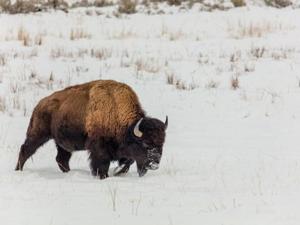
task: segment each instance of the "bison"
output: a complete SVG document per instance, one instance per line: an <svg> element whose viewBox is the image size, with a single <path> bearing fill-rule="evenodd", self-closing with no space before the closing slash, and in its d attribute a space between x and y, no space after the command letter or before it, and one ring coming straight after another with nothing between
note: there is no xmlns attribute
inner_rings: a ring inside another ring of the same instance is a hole
<svg viewBox="0 0 300 225"><path fill-rule="evenodd" d="M110 80L98 80L83 84L69 87L63 90L55 92L49 96L42 99L34 109L29 124L26 135L26 139L20 149L18 160L15 170L22 170L26 160L34 154L38 148L52 138L55 142L57 149L56 161L61 171L66 172L70 171L69 161L73 152L81 150L89 150L90 167L92 174L102 179L108 177L108 172L111 161L118 161L119 165L114 171L114 175L118 175L126 173L129 169L132 163L136 162L139 176L145 175L148 169L153 170L158 169L165 139L165 133L168 123L168 116L165 122L152 118L146 116L134 91L126 84Z"/></svg>

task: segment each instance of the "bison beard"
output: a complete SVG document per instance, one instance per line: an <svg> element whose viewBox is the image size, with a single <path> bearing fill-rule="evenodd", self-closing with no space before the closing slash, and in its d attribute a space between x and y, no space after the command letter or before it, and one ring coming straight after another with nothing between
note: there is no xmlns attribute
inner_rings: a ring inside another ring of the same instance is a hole
<svg viewBox="0 0 300 225"><path fill-rule="evenodd" d="M99 80L79 85L70 87L60 91L56 92L40 101L33 111L26 135L26 139L20 150L16 170L22 170L27 159L33 155L37 149L49 140L54 139L57 149L56 161L62 172L67 172L70 170L69 161L74 151L84 150L88 150L90 154L90 166L93 175L102 179L108 177L108 172L111 161L119 161L119 166L114 173L116 175L127 173L131 165L136 162L139 175L142 176L146 173L148 169L157 169L160 162L168 120L164 123L157 119L146 117L144 112L140 105L137 95L128 85L110 80Z"/></svg>

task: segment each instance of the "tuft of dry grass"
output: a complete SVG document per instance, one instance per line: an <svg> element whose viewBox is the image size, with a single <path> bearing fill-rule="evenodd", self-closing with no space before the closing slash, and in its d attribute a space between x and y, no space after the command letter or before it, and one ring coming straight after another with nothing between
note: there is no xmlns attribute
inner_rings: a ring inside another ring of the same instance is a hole
<svg viewBox="0 0 300 225"><path fill-rule="evenodd" d="M231 89L235 90L239 88L240 86L238 77L236 76L237 77L232 77L230 82L231 84Z"/></svg>
<svg viewBox="0 0 300 225"><path fill-rule="evenodd" d="M265 35L279 31L292 29L293 27L289 25L285 25L278 21L253 21L249 22L240 20L235 24L233 25L229 25L228 30L232 37L237 39L248 38L259 38Z"/></svg>
<svg viewBox="0 0 300 225"><path fill-rule="evenodd" d="M109 183L108 187L108 191L111 199L112 205L112 209L115 213L117 209L117 199L118 187L115 185L111 186Z"/></svg>
<svg viewBox="0 0 300 225"><path fill-rule="evenodd" d="M109 33L107 34L107 38L112 39L123 39L135 37L137 36L135 32L132 29L123 27L123 28L119 30L115 30L113 33Z"/></svg>
<svg viewBox="0 0 300 225"><path fill-rule="evenodd" d="M122 0L119 2L118 11L120 13L131 14L136 13L137 0Z"/></svg>
<svg viewBox="0 0 300 225"><path fill-rule="evenodd" d="M208 89L213 89L218 88L219 84L220 83L213 80L210 81L204 86Z"/></svg>
<svg viewBox="0 0 300 225"><path fill-rule="evenodd" d="M234 63L235 62L236 62L240 60L242 55L241 51L237 51L235 52L230 55L230 62Z"/></svg>
<svg viewBox="0 0 300 225"><path fill-rule="evenodd" d="M4 12L8 12L11 6L11 1L9 0L0 0L0 9L4 11Z"/></svg>
<svg viewBox="0 0 300 225"><path fill-rule="evenodd" d="M291 54L295 52L295 51L294 47L293 49L287 48L281 48L279 49L274 49L271 53L271 57L276 60L278 60L287 59Z"/></svg>
<svg viewBox="0 0 300 225"><path fill-rule="evenodd" d="M160 70L161 69L158 62L156 62L153 58L149 58L145 59L139 58L134 63L137 72L138 74L141 70L142 71L154 74L158 73Z"/></svg>
<svg viewBox="0 0 300 225"><path fill-rule="evenodd" d="M66 56L66 53L64 49L62 48L54 48L56 49L51 49L50 56L53 58L57 58L61 57Z"/></svg>
<svg viewBox="0 0 300 225"><path fill-rule="evenodd" d="M177 89L180 90L189 90L187 91L193 90L199 87L194 83L196 82L193 82L189 84L188 84L175 76L173 73L171 73L167 75L167 84L172 85Z"/></svg>
<svg viewBox="0 0 300 225"><path fill-rule="evenodd" d="M51 72L48 80L46 84L48 90L53 90L54 76L53 72Z"/></svg>
<svg viewBox="0 0 300 225"><path fill-rule="evenodd" d="M283 8L289 6L293 4L291 0L265 0L263 1L267 4L266 5L278 8Z"/></svg>
<svg viewBox="0 0 300 225"><path fill-rule="evenodd" d="M241 7L246 5L246 4L245 0L231 0L231 1L235 8L236 7Z"/></svg>
<svg viewBox="0 0 300 225"><path fill-rule="evenodd" d="M6 104L5 99L4 98L0 96L0 112L5 112L7 107Z"/></svg>
<svg viewBox="0 0 300 225"><path fill-rule="evenodd" d="M21 104L20 95L21 94L17 93L13 95L12 100L12 108L17 110L21 110Z"/></svg>
<svg viewBox="0 0 300 225"><path fill-rule="evenodd" d="M141 203L142 197L141 192L140 195L138 199L134 199L130 200L130 201L132 205L131 210L131 214L137 216L138 214L139 208Z"/></svg>
<svg viewBox="0 0 300 225"><path fill-rule="evenodd" d="M81 28L74 28L76 29L71 29L70 34L70 40L75 41L73 40L84 39L91 39L92 36Z"/></svg>
<svg viewBox="0 0 300 225"><path fill-rule="evenodd" d="M98 7L103 7L113 5L113 2L110 0L95 0L93 4L93 6Z"/></svg>
<svg viewBox="0 0 300 225"><path fill-rule="evenodd" d="M0 0L0 9L1 7L3 11L12 14L24 13L37 12L41 10L42 9L38 6L37 1L30 1L18 0L14 1L6 0Z"/></svg>
<svg viewBox="0 0 300 225"><path fill-rule="evenodd" d="M32 48L34 49L30 49L32 50L30 51L28 56L31 58L33 57L37 57L38 56L38 52L37 48Z"/></svg>
<svg viewBox="0 0 300 225"><path fill-rule="evenodd" d="M169 30L171 29L164 24L162 24L160 34L161 37L167 37L170 41L174 41L178 40L183 37L184 37L184 34L182 30Z"/></svg>
<svg viewBox="0 0 300 225"><path fill-rule="evenodd" d="M43 39L42 35L38 34L37 36L36 34L34 41L35 45L37 45L41 46L43 43Z"/></svg>
<svg viewBox="0 0 300 225"><path fill-rule="evenodd" d="M262 58L265 52L266 52L266 48L264 47L252 47L250 51L251 55L258 59L258 58Z"/></svg>
<svg viewBox="0 0 300 225"><path fill-rule="evenodd" d="M167 174L171 176L175 176L178 172L178 170L176 166L176 164L174 160L174 157L170 157L172 158L166 159L166 165L167 165L164 169Z"/></svg>
<svg viewBox="0 0 300 225"><path fill-rule="evenodd" d="M255 64L250 62L249 63L245 63L244 66L244 71L247 72L254 72L255 70Z"/></svg>
<svg viewBox="0 0 300 225"><path fill-rule="evenodd" d="M86 49L79 49L76 51L67 51L63 48L61 47L57 47L59 48L52 49L50 53L50 56L53 58L60 58L58 57L70 58L83 57L83 56L88 54L88 50Z"/></svg>
<svg viewBox="0 0 300 225"><path fill-rule="evenodd" d="M4 54L0 54L0 66L5 66L7 62L7 60Z"/></svg>
<svg viewBox="0 0 300 225"><path fill-rule="evenodd" d="M28 31L25 30L23 26L19 27L19 29L17 35L17 39L22 42L23 45L25 46L29 46L31 41Z"/></svg>
<svg viewBox="0 0 300 225"><path fill-rule="evenodd" d="M179 40L179 39L184 37L184 33L180 30L172 32L169 32L168 37L169 35L169 40L172 41L174 41Z"/></svg>
<svg viewBox="0 0 300 225"><path fill-rule="evenodd" d="M100 60L103 60L111 57L112 55L112 49L105 48L95 49L92 48L90 51L90 56L96 58Z"/></svg>
<svg viewBox="0 0 300 225"><path fill-rule="evenodd" d="M178 5L176 6L181 5L182 1L183 0L167 0L168 4L171 5Z"/></svg>

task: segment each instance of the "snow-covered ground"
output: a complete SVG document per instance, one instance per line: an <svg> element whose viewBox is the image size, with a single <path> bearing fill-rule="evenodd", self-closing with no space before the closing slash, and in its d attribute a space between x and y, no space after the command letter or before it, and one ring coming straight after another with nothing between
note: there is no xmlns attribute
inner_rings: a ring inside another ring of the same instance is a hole
<svg viewBox="0 0 300 225"><path fill-rule="evenodd" d="M117 18L108 10L92 9L76 9L68 13L56 12L27 15L0 15L0 223L7 225L41 225L124 224L174 225L179 224L214 224L233 225L300 224L300 152L299 141L300 131L300 10L251 7L235 9L224 12L201 12L191 11L172 14L153 15L139 14ZM15 172L14 169L20 146L23 142L31 113L38 100L54 91L75 84L95 79L115 79L131 85L138 94L142 104L149 115L164 120L166 113L169 117L169 126L160 170L150 172L142 178L138 177L134 165L125 177L111 177L101 181L90 176L87 152L75 153L71 160L71 172L62 175L55 161L56 149L52 142L46 143L26 164L23 172Z"/></svg>

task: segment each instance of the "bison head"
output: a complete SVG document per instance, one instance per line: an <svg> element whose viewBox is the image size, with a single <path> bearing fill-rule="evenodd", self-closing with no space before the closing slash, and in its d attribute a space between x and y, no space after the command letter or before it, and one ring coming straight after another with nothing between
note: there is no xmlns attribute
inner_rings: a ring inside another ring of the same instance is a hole
<svg viewBox="0 0 300 225"><path fill-rule="evenodd" d="M157 119L146 117L141 119L131 126L128 133L129 141L127 145L127 152L132 159L136 161L139 176L145 175L148 169L153 170L158 169L162 154L164 141L165 141L165 132L168 125L168 117L164 123Z"/></svg>

